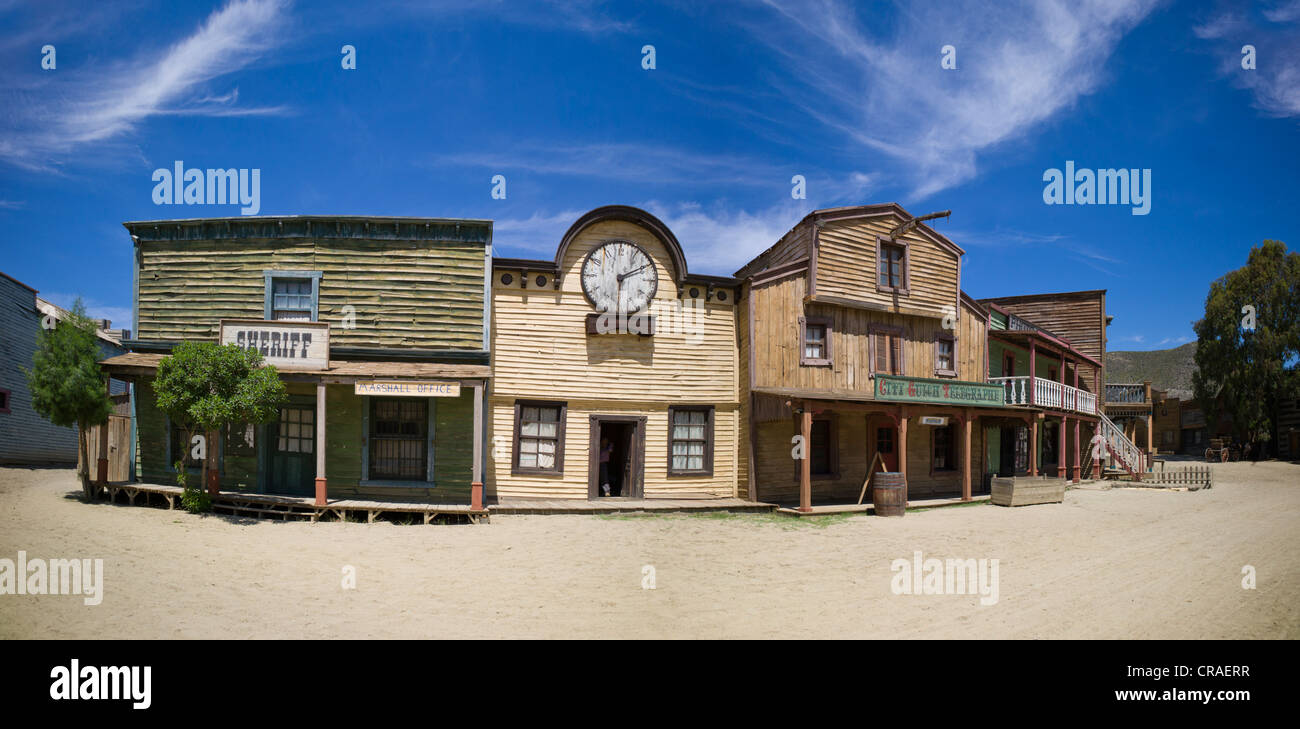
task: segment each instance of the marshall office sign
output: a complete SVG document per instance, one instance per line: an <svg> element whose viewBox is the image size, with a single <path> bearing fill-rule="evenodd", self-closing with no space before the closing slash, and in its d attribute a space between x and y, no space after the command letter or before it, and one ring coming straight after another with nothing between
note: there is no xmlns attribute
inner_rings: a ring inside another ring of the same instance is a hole
<svg viewBox="0 0 1300 729"><path fill-rule="evenodd" d="M890 401L973 406L1002 406L1004 402L1003 387L995 384L883 375L875 375L874 391L876 399Z"/></svg>
<svg viewBox="0 0 1300 729"><path fill-rule="evenodd" d="M329 344L329 324L323 322L226 319L220 321L220 341L221 345L234 344L244 349L251 349L262 353L265 363L281 368L304 370L325 370L328 366Z"/></svg>

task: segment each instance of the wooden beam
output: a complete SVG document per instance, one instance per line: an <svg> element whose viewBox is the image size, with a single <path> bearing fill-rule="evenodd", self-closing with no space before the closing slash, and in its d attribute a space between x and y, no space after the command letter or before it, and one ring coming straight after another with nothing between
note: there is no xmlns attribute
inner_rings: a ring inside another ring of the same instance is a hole
<svg viewBox="0 0 1300 729"><path fill-rule="evenodd" d="M898 439L899 443L898 450L898 466L903 478L906 502L907 482L908 484L907 475L908 471L907 466L907 428L909 417L909 413L907 407L902 407L899 420L898 429L899 435Z"/></svg>
<svg viewBox="0 0 1300 729"><path fill-rule="evenodd" d="M964 430L963 441L963 472L962 501L972 501L972 490L971 475L972 461L971 455L972 419L969 409L965 414L963 425Z"/></svg>
<svg viewBox="0 0 1300 729"><path fill-rule="evenodd" d="M1030 427L1029 474L1030 477L1036 477L1038 473L1037 469L1038 441L1038 434L1040 427L1041 413L1031 421Z"/></svg>
<svg viewBox="0 0 1300 729"><path fill-rule="evenodd" d="M316 387L315 440L316 466L315 489L315 506L324 506L327 501L326 456L326 385L318 382Z"/></svg>
<svg viewBox="0 0 1300 729"><path fill-rule="evenodd" d="M1029 405L1035 405L1035 399L1036 355L1036 344L1031 338L1029 350L1029 389Z"/></svg>
<svg viewBox="0 0 1300 729"><path fill-rule="evenodd" d="M1058 473L1058 478L1065 479L1067 462L1066 455L1066 431L1068 427L1069 417L1061 417L1061 424L1058 435L1058 448L1057 455L1058 465L1057 469Z"/></svg>
<svg viewBox="0 0 1300 729"><path fill-rule="evenodd" d="M807 407L805 403L800 403L800 426L803 445L803 457L800 463L800 501L799 512L811 512L811 440L812 412Z"/></svg>
<svg viewBox="0 0 1300 729"><path fill-rule="evenodd" d="M482 468L483 464L484 440L483 384L481 380L473 385L473 432L472 436L473 450L471 494L471 509L480 510L484 507L484 489Z"/></svg>
<svg viewBox="0 0 1300 729"><path fill-rule="evenodd" d="M1080 471L1080 455L1081 445L1080 441L1081 431L1081 419L1075 417L1074 424L1074 438L1073 461L1073 483L1078 484L1081 476ZM1076 381L1077 379L1077 371L1076 373Z"/></svg>

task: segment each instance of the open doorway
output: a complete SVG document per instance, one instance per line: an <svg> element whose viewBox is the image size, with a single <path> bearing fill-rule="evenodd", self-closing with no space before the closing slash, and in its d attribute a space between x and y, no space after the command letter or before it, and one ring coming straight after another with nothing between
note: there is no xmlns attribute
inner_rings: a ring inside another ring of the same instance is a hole
<svg viewBox="0 0 1300 729"><path fill-rule="evenodd" d="M637 416L593 416L591 418L591 454L589 468L589 499L612 498L643 498L643 467L645 418Z"/></svg>

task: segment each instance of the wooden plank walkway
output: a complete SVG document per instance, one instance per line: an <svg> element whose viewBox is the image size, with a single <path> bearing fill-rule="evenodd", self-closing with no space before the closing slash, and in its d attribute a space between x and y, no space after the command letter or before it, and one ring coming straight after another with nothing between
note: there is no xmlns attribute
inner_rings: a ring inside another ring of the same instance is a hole
<svg viewBox="0 0 1300 729"><path fill-rule="evenodd" d="M439 520L477 522L488 520L489 512L485 509L473 509L469 504L444 504L355 499L335 499L320 507L315 505L314 498L267 494L222 491L213 496L213 512L285 520L304 520L314 522L324 520L351 521L364 517L368 524L386 515L388 519L421 520L424 525ZM175 485L111 482L98 488L98 494L107 496L109 502L116 503L118 496L125 496L131 506L142 497L144 506L152 500L165 501L169 509L178 508L183 490Z"/></svg>
<svg viewBox="0 0 1300 729"><path fill-rule="evenodd" d="M869 502L861 504L834 504L812 505L812 512L802 512L793 506L783 506L776 509L777 513L788 516L801 518L856 513L875 514L874 505ZM907 509L924 509L958 505L965 503L974 503L987 502L991 499L989 494L973 495L970 502L962 501L961 497L943 498L918 499L908 500Z"/></svg>
<svg viewBox="0 0 1300 729"><path fill-rule="evenodd" d="M748 501L737 498L681 498L677 499L657 498L639 499L611 497L591 501L582 499L506 498L488 506L489 513L507 515L548 514L604 514L646 512L653 513L682 513L724 511L740 513L760 513L769 512L776 508L775 504Z"/></svg>

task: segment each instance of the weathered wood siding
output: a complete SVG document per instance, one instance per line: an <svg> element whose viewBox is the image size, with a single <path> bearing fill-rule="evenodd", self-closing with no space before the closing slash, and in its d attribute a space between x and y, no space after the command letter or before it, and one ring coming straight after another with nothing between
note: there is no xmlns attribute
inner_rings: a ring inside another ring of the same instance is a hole
<svg viewBox="0 0 1300 729"><path fill-rule="evenodd" d="M1008 311L1068 340L1076 350L1105 364L1106 334L1105 291L1084 291L1067 293L991 298L982 301L995 303ZM1086 382L1089 390L1093 389L1094 366L1084 363L1079 368L1081 383ZM1104 370L1100 375L1100 383L1105 384ZM1104 397L1104 389L1098 397Z"/></svg>
<svg viewBox="0 0 1300 729"><path fill-rule="evenodd" d="M139 340L151 341L215 340L220 318L264 318L265 270L321 271L318 320L331 324L331 345L339 347L445 349L483 349L485 243L462 241L326 240L291 238L287 239L148 241L139 242ZM355 328L343 328L346 306L355 307Z"/></svg>
<svg viewBox="0 0 1300 729"><path fill-rule="evenodd" d="M735 289L725 289L726 301L697 299L699 307L685 306L683 318L671 256L656 236L633 222L606 220L590 225L571 243L561 264L562 282L558 291L550 285L521 287L517 270L510 285L503 284L498 270L492 285L493 377L491 384L491 453L486 477L488 493L500 496L587 497L588 414L642 414L649 417L645 461L645 496L652 497L694 492L729 497L737 493L736 451L738 435L738 358L735 316ZM654 304L657 332L651 337L586 334L585 317L595 311L582 294L579 270L589 250L610 239L631 240L644 248L654 261L659 281ZM519 399L559 400L569 402L564 476L511 475L514 402ZM712 478L667 476L667 405L715 405L715 464ZM674 320L687 326L673 327Z"/></svg>
<svg viewBox="0 0 1300 729"><path fill-rule="evenodd" d="M935 378L936 338L942 333L956 336L957 380L983 381L987 355L987 345L984 322L964 303L954 329L944 328L942 319L893 313L828 304L804 303L807 284L805 276L794 274L753 286L751 294L754 304L754 337L743 346L754 346L755 388L774 388L871 392L871 334L874 326L902 327L904 340L903 355L904 375ZM824 317L831 320L831 367L801 365L799 320L803 317Z"/></svg>
<svg viewBox="0 0 1300 729"><path fill-rule="evenodd" d="M878 261L877 239L905 220L895 213L868 217L826 222L818 232L814 294L818 296L831 296L893 311L940 317L957 306L959 257L958 253L913 230L897 238L897 242L907 244L909 292L905 295L877 291Z"/></svg>

